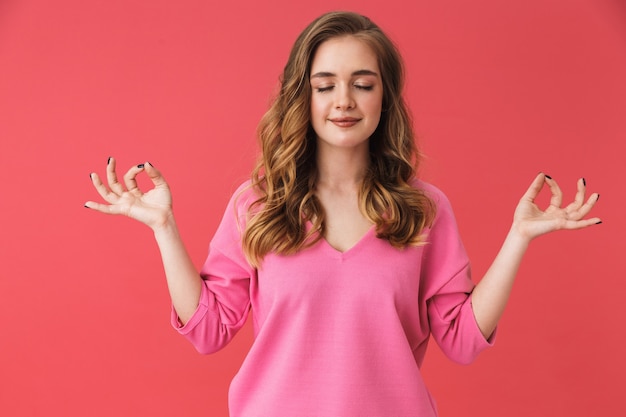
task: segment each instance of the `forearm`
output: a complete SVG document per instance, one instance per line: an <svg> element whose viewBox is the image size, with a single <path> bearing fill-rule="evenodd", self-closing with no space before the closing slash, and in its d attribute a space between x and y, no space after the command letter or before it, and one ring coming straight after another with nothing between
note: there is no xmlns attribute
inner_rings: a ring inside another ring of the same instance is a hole
<svg viewBox="0 0 626 417"><path fill-rule="evenodd" d="M181 238L173 216L170 216L169 220L162 225L154 229L154 234L161 254L168 287L174 308L180 319L183 324L187 322L196 311L201 293L202 280L198 272L192 262Z"/></svg>
<svg viewBox="0 0 626 417"><path fill-rule="evenodd" d="M475 318L480 329L485 338L489 338L495 329L503 313L509 298L515 278L524 254L529 244L529 239L524 237L512 227L493 263L473 291L472 296L472 305Z"/></svg>

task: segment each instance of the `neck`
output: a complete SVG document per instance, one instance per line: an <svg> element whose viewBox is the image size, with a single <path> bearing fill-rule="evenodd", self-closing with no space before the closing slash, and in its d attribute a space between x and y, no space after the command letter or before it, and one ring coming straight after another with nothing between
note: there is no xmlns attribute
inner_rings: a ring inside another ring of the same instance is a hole
<svg viewBox="0 0 626 417"><path fill-rule="evenodd" d="M369 165L369 149L366 142L362 147L345 149L339 148L328 149L322 146L318 146L316 158L318 173L318 186L329 186L334 188L353 187L360 187Z"/></svg>

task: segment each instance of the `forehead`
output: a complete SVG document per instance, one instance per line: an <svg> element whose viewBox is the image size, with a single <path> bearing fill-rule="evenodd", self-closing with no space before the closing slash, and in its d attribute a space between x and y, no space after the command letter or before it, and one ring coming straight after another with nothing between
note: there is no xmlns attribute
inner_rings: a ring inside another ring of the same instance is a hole
<svg viewBox="0 0 626 417"><path fill-rule="evenodd" d="M365 41L353 36L348 35L339 37L332 38L319 45L314 55L311 66L311 75L320 72L330 72L335 74L339 74L344 71L350 72L366 69L374 72L379 73L378 64L378 59L374 51Z"/></svg>

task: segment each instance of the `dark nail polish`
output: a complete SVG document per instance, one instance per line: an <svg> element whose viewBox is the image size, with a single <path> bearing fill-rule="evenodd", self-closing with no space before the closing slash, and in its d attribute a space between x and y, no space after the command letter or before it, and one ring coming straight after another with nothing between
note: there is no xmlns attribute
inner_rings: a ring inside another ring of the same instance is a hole
<svg viewBox="0 0 626 417"><path fill-rule="evenodd" d="M107 164L107 165L110 164L112 157L108 157Z"/></svg>
<svg viewBox="0 0 626 417"><path fill-rule="evenodd" d="M598 222L595 223L597 224L602 224L602 221L598 221Z"/></svg>
<svg viewBox="0 0 626 417"><path fill-rule="evenodd" d="M86 208L90 208L85 204L84 207Z"/></svg>
<svg viewBox="0 0 626 417"><path fill-rule="evenodd" d="M599 200L600 196L600 194L598 194L596 200L597 202Z"/></svg>
<svg viewBox="0 0 626 417"><path fill-rule="evenodd" d="M153 165L148 161L147 163L148 165L153 167Z"/></svg>
<svg viewBox="0 0 626 417"><path fill-rule="evenodd" d="M144 164L141 164L137 165L137 168L141 168L139 169L144 168Z"/></svg>
<svg viewBox="0 0 626 417"><path fill-rule="evenodd" d="M584 177L582 178L583 184L585 187L586 185L586 181Z"/></svg>
<svg viewBox="0 0 626 417"><path fill-rule="evenodd" d="M552 177L546 174L543 175L548 179L552 179Z"/></svg>
<svg viewBox="0 0 626 417"><path fill-rule="evenodd" d="M89 173L89 177L91 181L92 178L92 173Z"/></svg>

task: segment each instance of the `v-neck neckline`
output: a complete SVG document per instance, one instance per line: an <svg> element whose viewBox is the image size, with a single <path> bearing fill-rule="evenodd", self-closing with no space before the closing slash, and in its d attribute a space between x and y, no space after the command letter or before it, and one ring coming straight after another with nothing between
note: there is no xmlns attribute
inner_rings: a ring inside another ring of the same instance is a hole
<svg viewBox="0 0 626 417"><path fill-rule="evenodd" d="M372 224L368 229L352 246L345 250L340 250L331 245L325 237L320 233L320 237L319 241L322 246L336 258L344 259L359 251L360 247L362 247L371 236L375 235L376 225ZM309 222L307 222L310 229L313 225Z"/></svg>

